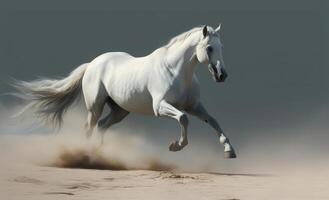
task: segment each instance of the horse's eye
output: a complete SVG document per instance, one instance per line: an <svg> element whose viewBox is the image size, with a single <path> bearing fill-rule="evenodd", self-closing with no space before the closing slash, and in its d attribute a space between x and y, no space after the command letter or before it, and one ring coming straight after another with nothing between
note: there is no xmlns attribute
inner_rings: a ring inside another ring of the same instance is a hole
<svg viewBox="0 0 329 200"><path fill-rule="evenodd" d="M206 49L206 50L208 53L212 53L213 52L213 48L210 46L209 45Z"/></svg>

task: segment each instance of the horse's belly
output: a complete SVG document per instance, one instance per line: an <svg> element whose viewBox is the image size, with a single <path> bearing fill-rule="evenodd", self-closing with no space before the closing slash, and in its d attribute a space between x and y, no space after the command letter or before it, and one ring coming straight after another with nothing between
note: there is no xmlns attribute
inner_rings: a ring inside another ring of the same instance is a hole
<svg viewBox="0 0 329 200"><path fill-rule="evenodd" d="M109 92L109 94L114 101L121 107L126 110L130 112L145 114L154 114L152 104L152 100L151 95L147 92L130 91L129 92L117 91L113 90L115 91Z"/></svg>
<svg viewBox="0 0 329 200"><path fill-rule="evenodd" d="M147 77L148 73L145 72L145 68L141 66L138 62L134 61L134 62L127 61L123 63L118 62L113 58L110 65L107 65L104 71L103 83L109 95L119 106L128 111L131 112L146 114L153 114L152 98L148 89L147 88Z"/></svg>
<svg viewBox="0 0 329 200"><path fill-rule="evenodd" d="M120 101L120 106L126 110L130 112L145 114L154 114L153 108L152 105L152 100L151 98L139 97L133 97L135 98L130 98L125 101L121 102Z"/></svg>

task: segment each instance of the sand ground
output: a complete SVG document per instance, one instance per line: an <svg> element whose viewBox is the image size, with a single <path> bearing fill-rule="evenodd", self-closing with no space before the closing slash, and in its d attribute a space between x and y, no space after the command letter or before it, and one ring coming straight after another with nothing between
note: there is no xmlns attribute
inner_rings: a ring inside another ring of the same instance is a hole
<svg viewBox="0 0 329 200"><path fill-rule="evenodd" d="M68 169L49 167L43 167L31 165L21 165L8 168L1 167L1 185L0 189L1 199L11 200L26 199L89 199L155 199L212 199L217 200L248 199L252 200L257 199L329 199L328 184L329 186L328 176L323 176L322 172L316 171L310 176L306 177L302 174L284 175L241 174L219 173L191 173L160 171L138 170L121 171L101 170L79 169Z"/></svg>
<svg viewBox="0 0 329 200"><path fill-rule="evenodd" d="M254 171L250 172L237 169L233 172L229 170L225 171L216 171L190 172L184 168L171 170L159 164L151 166L137 167L126 166L114 162L116 168L129 170L109 170L113 165L113 161L104 161L101 154L86 161L84 152L75 153L53 156L58 154L63 154L63 147L59 145L57 151L50 151L53 147L49 144L33 149L31 140L23 139L18 142L13 143L14 140L2 137L0 148L1 161L0 168L0 199L7 200L22 200L29 199L33 200L68 199L86 199L90 200L103 199L125 200L129 199L152 200L160 199L166 200L170 199L225 200L231 200L235 199L244 200L284 199L291 200L329 199L329 171L326 166L315 163L309 163L302 166L297 166L289 168L280 168L280 163L274 163L272 168L268 167L266 173ZM84 167L83 162L95 162L90 168L102 168L106 170L92 169L64 168L65 167ZM41 140L36 138L34 144L45 144L45 137ZM32 158L43 158L43 164L34 162ZM16 149L24 144L29 148Z"/></svg>

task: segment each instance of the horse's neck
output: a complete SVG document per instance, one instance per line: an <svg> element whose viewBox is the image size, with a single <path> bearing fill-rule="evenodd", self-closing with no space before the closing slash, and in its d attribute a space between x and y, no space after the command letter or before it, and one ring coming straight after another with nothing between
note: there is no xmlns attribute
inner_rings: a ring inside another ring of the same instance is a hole
<svg viewBox="0 0 329 200"><path fill-rule="evenodd" d="M196 33L189 35L189 38L187 38L183 41L176 44L174 44L168 48L166 59L168 64L168 68L172 71L175 77L180 79L186 83L186 84L190 84L192 80L195 70L197 63L196 54L195 56L196 47L199 41L199 37Z"/></svg>

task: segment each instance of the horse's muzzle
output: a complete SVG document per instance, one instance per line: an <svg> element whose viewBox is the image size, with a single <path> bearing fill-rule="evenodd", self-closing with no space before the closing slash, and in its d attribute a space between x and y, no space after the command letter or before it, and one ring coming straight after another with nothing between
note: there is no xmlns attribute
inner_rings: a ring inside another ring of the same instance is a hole
<svg viewBox="0 0 329 200"><path fill-rule="evenodd" d="M215 65L211 64L210 65L209 63L208 68L212 75L213 79L217 82L224 82L225 80L228 76L225 70L223 69L225 68L220 68L220 72L218 72L217 67Z"/></svg>
<svg viewBox="0 0 329 200"><path fill-rule="evenodd" d="M224 82L227 77L228 77L227 72L223 69L221 69L221 73L219 75L217 74L216 73L215 78L216 82Z"/></svg>

